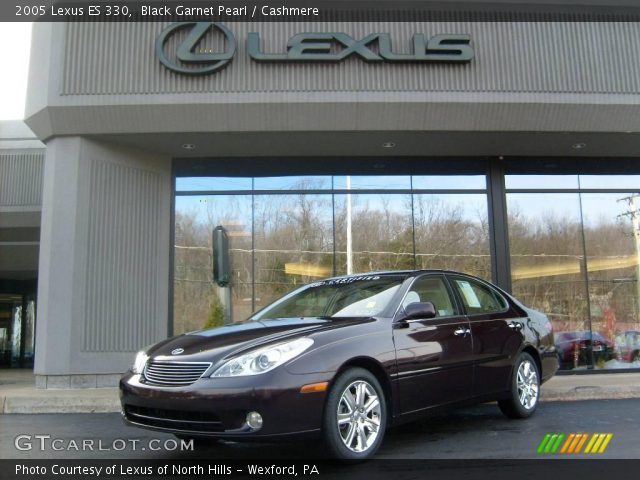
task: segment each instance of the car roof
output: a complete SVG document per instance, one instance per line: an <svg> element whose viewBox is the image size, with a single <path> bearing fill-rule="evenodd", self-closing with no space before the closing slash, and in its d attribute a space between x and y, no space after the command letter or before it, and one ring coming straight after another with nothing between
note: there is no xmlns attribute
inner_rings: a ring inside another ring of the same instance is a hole
<svg viewBox="0 0 640 480"><path fill-rule="evenodd" d="M353 277L374 276L391 276L395 275L414 276L426 273L448 273L460 275L473 276L463 272L459 272L450 270L438 269L415 269L413 270L397 270L375 271L341 275L329 278L328 280Z"/></svg>

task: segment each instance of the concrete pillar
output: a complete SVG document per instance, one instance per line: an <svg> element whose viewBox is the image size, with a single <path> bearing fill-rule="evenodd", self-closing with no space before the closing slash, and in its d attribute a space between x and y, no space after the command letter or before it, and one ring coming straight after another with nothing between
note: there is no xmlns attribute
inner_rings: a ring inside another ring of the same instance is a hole
<svg viewBox="0 0 640 480"><path fill-rule="evenodd" d="M80 137L56 137L47 142L45 164L40 248L35 370L37 386L44 388L71 388L115 385L120 374L126 370L136 350L166 337L168 316L171 186L171 163L169 158Z"/></svg>

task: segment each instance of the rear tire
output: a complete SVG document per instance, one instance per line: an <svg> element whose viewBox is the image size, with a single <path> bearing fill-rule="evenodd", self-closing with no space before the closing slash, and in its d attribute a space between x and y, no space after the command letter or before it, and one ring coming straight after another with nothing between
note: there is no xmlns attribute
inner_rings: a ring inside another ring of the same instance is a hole
<svg viewBox="0 0 640 480"><path fill-rule="evenodd" d="M509 397L498 401L499 407L503 414L509 418L517 419L526 418L532 415L535 411L538 405L540 389L540 373L537 365L530 353L522 352L518 357L514 366L511 382L511 391Z"/></svg>
<svg viewBox="0 0 640 480"><path fill-rule="evenodd" d="M323 419L323 435L326 446L331 456L338 459L348 461L361 461L369 458L374 455L382 442L386 428L387 412L384 392L375 376L370 372L362 368L350 368L340 375L335 381L327 397Z"/></svg>

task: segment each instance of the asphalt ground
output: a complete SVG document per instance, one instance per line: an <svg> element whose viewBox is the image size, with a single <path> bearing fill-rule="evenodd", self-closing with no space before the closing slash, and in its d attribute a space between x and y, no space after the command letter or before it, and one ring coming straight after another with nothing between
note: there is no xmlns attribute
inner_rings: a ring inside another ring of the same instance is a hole
<svg viewBox="0 0 640 480"><path fill-rule="evenodd" d="M612 439L603 454L574 454L570 458L640 459L640 400L634 399L560 402L542 402L534 416L524 420L509 420L501 414L496 404L485 404L433 416L389 430L382 446L376 455L376 459L513 459L568 458L568 454L542 455L537 453L538 446L547 433L613 433ZM255 459L271 460L322 459L324 453L319 441L307 440L290 443L246 443L220 442L211 444L195 443L193 451L180 451L173 436L126 426L122 422L118 413L79 414L0 415L0 459L154 459L175 460L205 458L209 461ZM83 441L93 441L91 450L81 450ZM16 448L16 437L23 435L17 442L23 450ZM51 437L40 441L35 435ZM58 439L56 449L51 446L54 439Z"/></svg>

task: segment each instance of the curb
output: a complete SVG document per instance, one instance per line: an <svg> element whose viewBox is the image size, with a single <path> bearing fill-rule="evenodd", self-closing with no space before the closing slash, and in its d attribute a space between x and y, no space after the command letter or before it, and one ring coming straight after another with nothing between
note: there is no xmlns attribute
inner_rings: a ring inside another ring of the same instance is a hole
<svg viewBox="0 0 640 480"><path fill-rule="evenodd" d="M90 392L86 391L81 394L77 391L61 390L45 390L46 394L27 395L25 391L15 395L6 395L2 400L2 409L1 414L33 414L56 413L109 413L120 412L121 408L117 389L96 389Z"/></svg>
<svg viewBox="0 0 640 480"><path fill-rule="evenodd" d="M547 391L542 388L540 399L542 401L571 401L594 400L606 400L619 399L640 398L640 387L609 387L605 388L594 386L579 386L562 391L555 390Z"/></svg>
<svg viewBox="0 0 640 480"><path fill-rule="evenodd" d="M14 397L16 398L6 399L2 413L5 414L34 414L57 413L111 413L120 412L121 409L119 400L112 401L108 400L97 401L91 398L81 399L75 399L71 402L57 402L53 399L49 401L34 401L28 398Z"/></svg>

